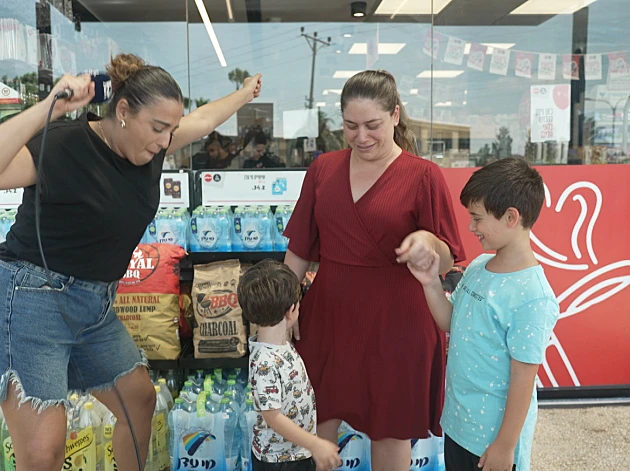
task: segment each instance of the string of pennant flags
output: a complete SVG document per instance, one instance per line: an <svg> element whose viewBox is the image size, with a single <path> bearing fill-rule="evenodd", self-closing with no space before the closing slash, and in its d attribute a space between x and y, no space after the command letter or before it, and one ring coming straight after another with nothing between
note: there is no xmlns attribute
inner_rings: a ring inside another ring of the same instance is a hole
<svg viewBox="0 0 630 471"><path fill-rule="evenodd" d="M564 80L579 80L582 63L584 70L584 79L589 80L602 80L604 71L603 64L605 58L608 62L608 77L613 79L630 76L630 67L628 61L629 51L618 51L606 53L590 54L558 54L531 52L502 48L471 42L466 63L467 68L484 72L489 61L488 73L506 76L510 70L511 59L514 55L514 76L533 79L535 69L537 78L541 80L555 80L558 73L558 55L561 59L560 71ZM464 63L468 41L438 32L428 30L424 38L422 50L424 54L436 60L441 59L445 63L462 67ZM490 46L493 54L489 53ZM487 60L489 54L492 58ZM537 61L537 69L534 68Z"/></svg>

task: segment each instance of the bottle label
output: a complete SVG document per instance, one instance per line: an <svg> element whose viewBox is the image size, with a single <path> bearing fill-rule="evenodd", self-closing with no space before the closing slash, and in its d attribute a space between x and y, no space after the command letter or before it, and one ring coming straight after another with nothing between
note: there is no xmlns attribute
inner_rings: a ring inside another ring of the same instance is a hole
<svg viewBox="0 0 630 471"><path fill-rule="evenodd" d="M197 417L203 417L206 415L206 411L205 406L207 395L205 391L203 391L198 395L197 400L197 412L196 410Z"/></svg>
<svg viewBox="0 0 630 471"><path fill-rule="evenodd" d="M8 437L4 440L3 445L4 469L6 471L15 471L15 458L12 441L11 437Z"/></svg>
<svg viewBox="0 0 630 471"><path fill-rule="evenodd" d="M87 427L76 434L72 434L70 439L66 440L66 450L63 470L80 471L96 471L96 444L94 438L94 433L92 427Z"/></svg>
<svg viewBox="0 0 630 471"><path fill-rule="evenodd" d="M117 466L114 455L113 445L113 441L110 440L105 442L104 446L105 456L105 471L117 471Z"/></svg>

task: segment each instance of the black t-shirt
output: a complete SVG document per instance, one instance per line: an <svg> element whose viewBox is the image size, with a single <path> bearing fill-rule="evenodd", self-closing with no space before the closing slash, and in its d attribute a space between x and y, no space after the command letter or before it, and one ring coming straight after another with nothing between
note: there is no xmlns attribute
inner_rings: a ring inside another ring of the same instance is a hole
<svg viewBox="0 0 630 471"><path fill-rule="evenodd" d="M118 280L124 276L134 249L140 241L147 226L155 216L159 203L159 185L165 150L155 155L151 162L143 166L136 166L113 152L88 125L88 121L99 120L97 116L89 113L74 121L59 121L51 124L47 135L43 166L41 217L42 246L50 270L81 279L108 282ZM22 259L41 266L42 264L37 241L34 210L35 186L24 188L23 200L16 217L16 221L7 235L6 243L0 245L0 258L6 260ZM37 167L42 136L40 132L26 144Z"/></svg>

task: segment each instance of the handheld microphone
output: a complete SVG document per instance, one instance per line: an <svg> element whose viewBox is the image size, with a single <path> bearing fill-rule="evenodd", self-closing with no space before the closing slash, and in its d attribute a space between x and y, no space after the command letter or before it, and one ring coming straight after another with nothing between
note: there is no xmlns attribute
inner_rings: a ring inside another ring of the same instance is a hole
<svg viewBox="0 0 630 471"><path fill-rule="evenodd" d="M97 104L105 103L112 97L113 91L110 77L104 73L96 71L89 72L92 81L95 85L95 95L90 103ZM71 99L74 95L74 90L68 88L56 94L56 99Z"/></svg>

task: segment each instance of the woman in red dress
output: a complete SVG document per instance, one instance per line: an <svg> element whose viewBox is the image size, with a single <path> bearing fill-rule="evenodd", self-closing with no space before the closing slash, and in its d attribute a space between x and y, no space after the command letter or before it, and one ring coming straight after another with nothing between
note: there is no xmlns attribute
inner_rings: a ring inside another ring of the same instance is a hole
<svg viewBox="0 0 630 471"><path fill-rule="evenodd" d="M342 420L370 436L372 442L372 470L377 471L408 471L410 462L410 438L427 438L429 431L441 435L440 422L444 385L445 343L443 335L433 321L421 288L406 265L426 266L434 249L440 256L441 273L447 272L454 262L465 258L457 229L450 196L440 169L433 163L416 156L413 136L407 129L407 117L397 91L394 77L383 71L366 71L356 75L345 84L341 97L344 132L351 149L320 155L308 169L300 197L285 233L290 241L285 261L302 280L310 261L320 261L318 273L302 303L299 330L294 332L297 348L304 360L316 393L320 436L336 443L338 428Z"/></svg>

